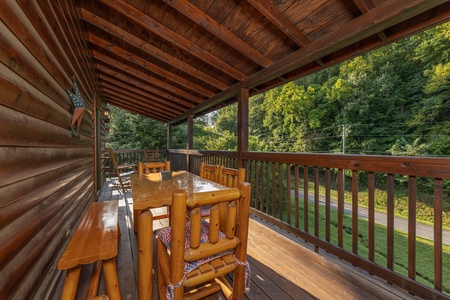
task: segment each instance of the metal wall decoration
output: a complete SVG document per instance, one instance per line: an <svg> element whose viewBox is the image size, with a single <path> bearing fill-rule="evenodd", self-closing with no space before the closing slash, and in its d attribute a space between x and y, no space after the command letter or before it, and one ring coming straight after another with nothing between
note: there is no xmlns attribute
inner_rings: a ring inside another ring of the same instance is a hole
<svg viewBox="0 0 450 300"><path fill-rule="evenodd" d="M78 87L75 77L73 79L75 93L74 95L71 91L67 90L67 92L71 100L74 107L74 110L70 127L73 136L78 137L79 135L79 130L82 120L83 115L85 110L85 107L84 100Z"/></svg>

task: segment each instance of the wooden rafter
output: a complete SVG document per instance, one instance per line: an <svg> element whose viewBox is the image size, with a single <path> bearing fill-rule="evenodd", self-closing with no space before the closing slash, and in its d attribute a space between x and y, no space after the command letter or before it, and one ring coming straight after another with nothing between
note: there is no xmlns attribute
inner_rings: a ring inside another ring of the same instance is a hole
<svg viewBox="0 0 450 300"><path fill-rule="evenodd" d="M145 82L141 80L139 80L124 73L113 69L109 67L102 64L97 64L96 66L97 70L113 77L119 78L127 83L155 94L163 98L167 99L168 103L173 102L184 106L190 108L194 107L193 103L185 100L172 94L166 92L156 87L149 85Z"/></svg>
<svg viewBox="0 0 450 300"><path fill-rule="evenodd" d="M109 89L110 91L114 91L121 94L125 96L133 97L139 100L142 106L154 109L157 111L164 113L173 117L178 115L181 111L165 106L156 101L148 101L149 98L152 99L152 97L142 93L134 92L127 88L127 89L123 88L112 83L104 81L103 83L103 87L105 90Z"/></svg>
<svg viewBox="0 0 450 300"><path fill-rule="evenodd" d="M196 84L166 70L144 59L129 52L128 51L110 43L107 41L95 35L89 34L88 38L91 43L100 47L126 60L131 64L133 64L145 69L155 74L163 77L177 84L200 94L204 96L210 97L214 95L214 93ZM139 71L137 67L135 71Z"/></svg>
<svg viewBox="0 0 450 300"><path fill-rule="evenodd" d="M212 34L257 64L263 67L267 67L273 63L272 61L246 43L234 34L189 2L182 0L163 0L169 5Z"/></svg>
<svg viewBox="0 0 450 300"><path fill-rule="evenodd" d="M123 90L119 90L115 88L111 85L105 84L103 87L105 93L123 100L136 105L154 112L155 114L159 115L168 119L172 118L177 115L169 110L160 108L156 106L152 105L145 101L145 98L134 94L130 94Z"/></svg>
<svg viewBox="0 0 450 300"><path fill-rule="evenodd" d="M286 17L268 0L246 0L262 14L273 24L291 39L297 44L302 47L310 43L312 41L302 32Z"/></svg>
<svg viewBox="0 0 450 300"><path fill-rule="evenodd" d="M167 122L167 119L154 114L153 114L151 110L147 110L143 109L136 105L130 105L129 103L123 102L123 100L116 98L112 96L105 95L106 100L110 103L110 104L122 109L127 110L133 109L133 111L144 116L149 117L150 117L155 120L161 122Z"/></svg>
<svg viewBox="0 0 450 300"><path fill-rule="evenodd" d="M396 24L446 2L446 0L409 0L407 4L402 0L392 0L374 8L361 16L356 18L335 30L310 43L293 53L281 59L272 65L250 76L246 79L217 94L206 101L187 111L170 122L174 124L187 119L188 115L195 114L200 111L205 110L232 97L235 97L241 88L251 88L265 82L297 69L320 58L343 48Z"/></svg>
<svg viewBox="0 0 450 300"><path fill-rule="evenodd" d="M368 12L370 10L374 8L375 8L375 3L374 5L373 0L353 0L353 1L357 6L360 11L364 14ZM377 33L377 34L380 39L380 40L385 42L388 41L388 38L383 30Z"/></svg>
<svg viewBox="0 0 450 300"><path fill-rule="evenodd" d="M184 106L176 103L165 98L159 96L129 82L122 81L100 72L98 76L102 80L103 84L108 83L116 87L132 93L138 94L146 98L152 102L152 104L157 106L161 108L169 109L175 111L180 114L182 112L187 108Z"/></svg>
<svg viewBox="0 0 450 300"><path fill-rule="evenodd" d="M93 57L98 60L108 65L119 69L122 71L127 73L132 76L135 76L144 80L153 85L163 89L171 93L174 93L178 95L195 103L201 103L202 99L188 92L168 83L157 78L156 77L131 67L128 65L95 50L92 50Z"/></svg>
<svg viewBox="0 0 450 300"><path fill-rule="evenodd" d="M85 9L81 9L82 17L83 20L109 33L118 38L122 39L131 45L151 56L155 57L165 63L202 81L207 82L211 85L221 90L225 90L228 86L220 81L188 64L165 52L145 41L135 36L115 25L97 16L93 13Z"/></svg>
<svg viewBox="0 0 450 300"><path fill-rule="evenodd" d="M123 0L99 0L103 3L127 17L133 22L150 31L194 56L210 65L220 71L238 80L242 80L247 77L238 70L232 67L210 53L195 44L194 44L182 36L172 31L143 13L122 1Z"/></svg>
<svg viewBox="0 0 450 300"><path fill-rule="evenodd" d="M273 24L298 45L302 47L310 43L312 41L300 30L286 17L268 0L246 0L262 14ZM315 61L321 66L324 66L323 60L319 59ZM286 81L281 77L279 78L283 81Z"/></svg>

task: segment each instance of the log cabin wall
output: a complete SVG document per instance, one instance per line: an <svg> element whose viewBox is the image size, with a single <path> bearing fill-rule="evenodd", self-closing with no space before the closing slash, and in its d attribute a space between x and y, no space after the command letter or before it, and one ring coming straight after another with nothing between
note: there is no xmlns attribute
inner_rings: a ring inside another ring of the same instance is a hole
<svg viewBox="0 0 450 300"><path fill-rule="evenodd" d="M94 189L100 189L102 180L94 186L95 171L94 147L96 143L94 126L96 121L104 131L103 120L97 120L104 108L94 78L94 71L88 68L89 55L86 46L82 41L82 32L72 0L33 1L21 0L14 1L6 0L0 3L0 173L0 299L50 299L63 273L57 270L57 263L87 206L95 197ZM78 137L73 136L70 126L74 109L66 90L74 91L72 84L75 76L86 106ZM104 179L104 170L100 175Z"/></svg>

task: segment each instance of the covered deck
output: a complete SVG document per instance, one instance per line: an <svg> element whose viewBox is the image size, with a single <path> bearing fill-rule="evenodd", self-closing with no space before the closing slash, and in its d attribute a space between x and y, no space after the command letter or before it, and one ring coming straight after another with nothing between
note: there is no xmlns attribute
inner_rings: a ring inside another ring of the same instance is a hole
<svg viewBox="0 0 450 300"><path fill-rule="evenodd" d="M188 123L187 150L170 151L168 158L174 169L197 173L199 160L234 167L246 167L248 180L252 186L252 212L256 217L251 222L249 259L253 266L251 299L315 298L326 299L412 298L411 293L427 299L448 299L448 251L443 251L442 230L445 208L444 187L450 177L450 158L415 158L251 152L248 146L249 97L450 20L450 0L326 0L321 1L273 0L230 1L226 0L150 0L56 0L38 1L0 1L0 87L0 137L0 299L57 299L65 272L57 269L57 263L91 202L120 199L121 236L118 273L124 299L136 299L136 237L133 232L131 194L112 190L107 180L106 161L107 105L113 105L169 125L167 149L172 149L171 138L172 126ZM208 153L193 150L193 123L195 118L236 102L238 106L238 152ZM434 238L426 268L432 270L426 286L417 279L416 262L425 258L416 256L416 199L419 178L424 178L433 194ZM381 174L387 207L386 254L382 264L377 264L374 220L374 195L377 174ZM394 214L395 196L394 176L402 176L408 191L408 229L405 246L400 251L395 242ZM359 173L366 173L369 204L368 253L360 254L360 229L357 216ZM338 213L331 216L327 199L325 218L319 222L319 186L323 183L329 200L332 182L337 189ZM344 199L349 196L352 200L352 217L344 217ZM297 192L301 187L314 197L314 204L300 197ZM398 256L408 257L401 274L396 272ZM330 221L336 222L337 242L330 238ZM347 191L342 182L347 178Z"/></svg>
<svg viewBox="0 0 450 300"><path fill-rule="evenodd" d="M322 250L315 252L313 245L282 229L253 215L250 220L248 258L251 266L251 291L245 295L247 299L368 299L421 299L393 285ZM102 190L99 201L119 200L119 215L121 234L119 243L118 270L119 281L122 299L137 299L137 237L133 230L133 201L131 191L121 192L108 179ZM82 271L77 299L85 299L92 270L92 266L87 265ZM157 229L163 226L167 226L167 219L154 221L154 228ZM157 289L155 279L153 285L153 299L157 299ZM106 290L102 279L99 289L100 294ZM222 295L216 294L207 299L223 299ZM61 287L53 299L59 299ZM152 211L156 215L161 212L157 209ZM62 279L59 286L62 287Z"/></svg>

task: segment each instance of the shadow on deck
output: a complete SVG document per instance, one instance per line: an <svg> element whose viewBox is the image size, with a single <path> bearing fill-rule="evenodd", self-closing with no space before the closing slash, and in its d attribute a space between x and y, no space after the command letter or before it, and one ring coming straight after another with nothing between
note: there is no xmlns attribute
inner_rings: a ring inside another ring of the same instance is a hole
<svg viewBox="0 0 450 300"><path fill-rule="evenodd" d="M253 216L250 221L248 251L248 257L251 267L251 289L245 298L254 300L267 299L383 299L419 299L409 293L394 286L321 250L317 253L313 251L312 245L307 243L291 234ZM119 244L118 273L122 299L132 300L137 299L137 238L134 232L132 216L133 202L130 191L123 193L112 187L111 182L106 182L101 194L99 201L119 200L119 212L121 235ZM91 269L87 267L82 270L77 299L86 299ZM154 229L166 226L167 220L159 220L154 222ZM100 282L99 293L105 293L103 277ZM156 283L153 282L153 299L157 299ZM222 295L217 294L206 299L225 299ZM154 214L161 213L154 210Z"/></svg>

